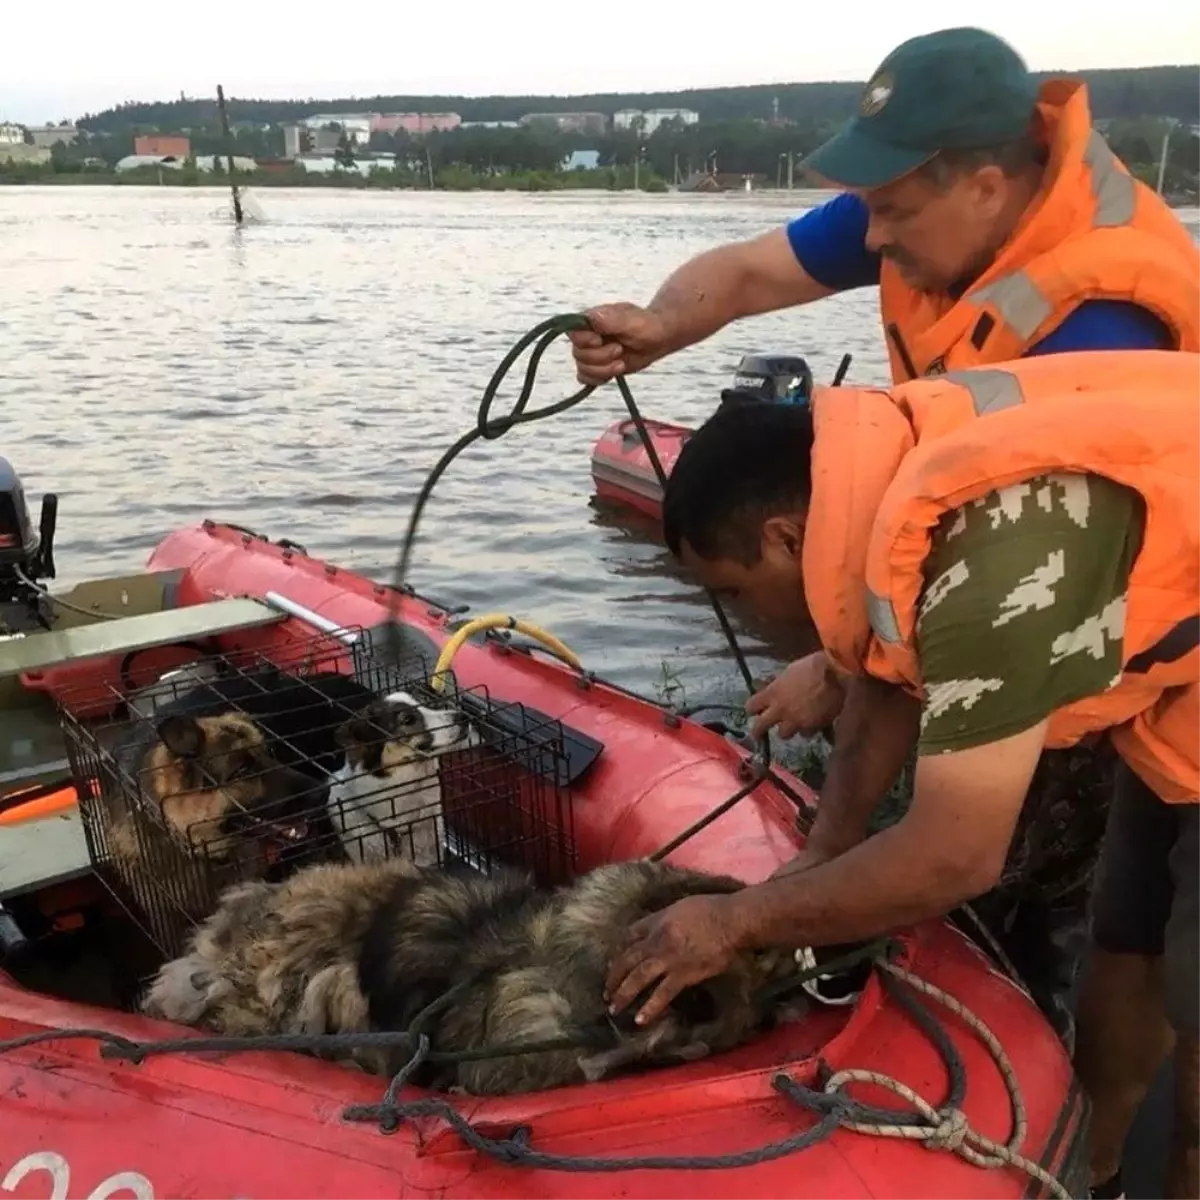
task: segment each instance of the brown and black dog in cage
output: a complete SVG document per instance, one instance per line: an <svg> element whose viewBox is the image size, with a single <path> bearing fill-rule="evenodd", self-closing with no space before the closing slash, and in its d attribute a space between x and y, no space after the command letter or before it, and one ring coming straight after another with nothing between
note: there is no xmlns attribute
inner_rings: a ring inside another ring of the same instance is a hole
<svg viewBox="0 0 1200 1200"><path fill-rule="evenodd" d="M432 1004L426 1031L438 1051L470 1051L493 1045L566 1038L569 1048L432 1067L418 1080L426 1085L481 1094L511 1094L597 1080L631 1068L691 1061L742 1044L781 1013L782 1006L767 999L763 988L796 972L794 956L782 951L746 952L724 974L683 991L660 1020L644 1029L608 1014L602 993L608 964L634 921L687 895L727 893L743 887L739 881L643 860L599 867L559 890L538 888L524 873L504 870L489 875L424 868L398 859L367 865L324 865L306 869L280 884L254 883L227 891L217 911L196 932L186 954L162 967L143 1000L144 1013L232 1035L406 1030ZM390 1074L408 1057L402 1052L356 1052L352 1058L368 1070Z"/></svg>
<svg viewBox="0 0 1200 1200"><path fill-rule="evenodd" d="M229 859L244 850L249 859L269 848L275 859L286 859L293 868L315 859L341 859L340 845L327 815L329 773L345 758L336 730L376 699L375 693L345 674L323 672L301 677L264 665L251 671L212 678L134 722L113 752L118 766L127 779L135 779L166 825L193 851L212 859ZM108 796L108 838L113 852L129 861L140 857L144 849L135 813L117 797Z"/></svg>

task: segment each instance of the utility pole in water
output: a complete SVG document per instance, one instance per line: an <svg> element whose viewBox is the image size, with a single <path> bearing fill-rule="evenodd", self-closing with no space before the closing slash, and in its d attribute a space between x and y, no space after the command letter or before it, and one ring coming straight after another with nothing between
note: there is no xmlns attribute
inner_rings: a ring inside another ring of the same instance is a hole
<svg viewBox="0 0 1200 1200"><path fill-rule="evenodd" d="M232 138L222 85L218 84L217 89L218 110L226 149L227 167L230 183L235 220L236 225L240 227L243 223L244 218L238 188L234 179L234 159L232 147Z"/></svg>
<svg viewBox="0 0 1200 1200"><path fill-rule="evenodd" d="M1172 133L1177 123L1175 119L1168 118L1168 120L1161 147L1156 189L1158 195L1162 195L1164 186L1169 144Z"/></svg>

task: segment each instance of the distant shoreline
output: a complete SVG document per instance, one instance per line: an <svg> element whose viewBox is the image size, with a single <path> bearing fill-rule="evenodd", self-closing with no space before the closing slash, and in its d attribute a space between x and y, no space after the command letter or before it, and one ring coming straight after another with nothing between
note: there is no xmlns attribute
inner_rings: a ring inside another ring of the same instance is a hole
<svg viewBox="0 0 1200 1200"><path fill-rule="evenodd" d="M239 177L236 186L249 192L279 189L306 191L404 192L408 193L511 192L543 195L580 192L633 193L643 195L754 195L828 191L832 195L836 189L755 187L749 194L739 187L710 191L675 188L653 175L640 181L635 189L630 171L610 173L607 169L575 172L517 172L489 177L458 175L431 188L425 182L384 177L384 171L371 176L315 174L298 176L267 173ZM222 177L178 178L176 171L163 171L161 181L153 168L121 173L95 172L27 174L7 173L0 169L0 187L49 187L166 188L229 194L230 186Z"/></svg>
<svg viewBox="0 0 1200 1200"><path fill-rule="evenodd" d="M660 186L634 188L631 183L614 185L596 180L574 181L548 186L541 182L506 179L464 185L461 181L431 187L415 183L372 182L360 176L361 181L325 176L300 179L265 175L238 183L239 188L252 192L272 189L300 191L402 192L408 194L502 193L545 196L579 194L631 194L647 197L739 197L746 196L780 198L797 194L837 195L837 189L800 186L789 189L761 185L748 192L738 187L716 191L683 190L660 181ZM0 188L47 187L135 188L142 189L162 187L229 196L229 184L208 179L197 182L165 178L161 184L156 178L119 176L113 173L48 174L40 177L8 178L0 170ZM1200 208L1200 199L1186 196L1166 196L1167 203L1174 210Z"/></svg>

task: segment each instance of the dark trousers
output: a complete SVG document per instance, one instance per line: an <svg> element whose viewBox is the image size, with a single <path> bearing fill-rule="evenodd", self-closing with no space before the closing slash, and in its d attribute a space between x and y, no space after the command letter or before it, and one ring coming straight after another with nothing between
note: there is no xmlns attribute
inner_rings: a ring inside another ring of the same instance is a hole
<svg viewBox="0 0 1200 1200"><path fill-rule="evenodd" d="M1117 769L1117 785L1093 898L1092 931L1096 946L1110 953L1162 958L1166 1013L1176 1033L1194 1038L1200 1033L1200 809L1196 803L1165 803L1123 762Z"/></svg>
<svg viewBox="0 0 1200 1200"><path fill-rule="evenodd" d="M1043 752L1017 826L1000 885L974 902L972 908L1012 961L1035 999L1069 1050L1073 1049L1075 991L1090 938L1091 901L1121 760L1106 740L1097 744ZM963 923L964 931L971 935L970 924Z"/></svg>

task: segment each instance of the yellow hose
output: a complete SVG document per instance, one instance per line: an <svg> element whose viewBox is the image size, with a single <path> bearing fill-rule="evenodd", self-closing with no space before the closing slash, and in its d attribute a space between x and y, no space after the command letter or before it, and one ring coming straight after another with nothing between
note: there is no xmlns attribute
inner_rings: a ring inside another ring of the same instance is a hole
<svg viewBox="0 0 1200 1200"><path fill-rule="evenodd" d="M505 628L514 630L534 640L575 670L582 670L582 664L576 655L556 637L535 625L502 613L491 613L469 621L463 626L446 642L435 664L431 685L437 692L444 688L445 673L449 670L458 651L465 642L477 633L490 629Z"/></svg>

